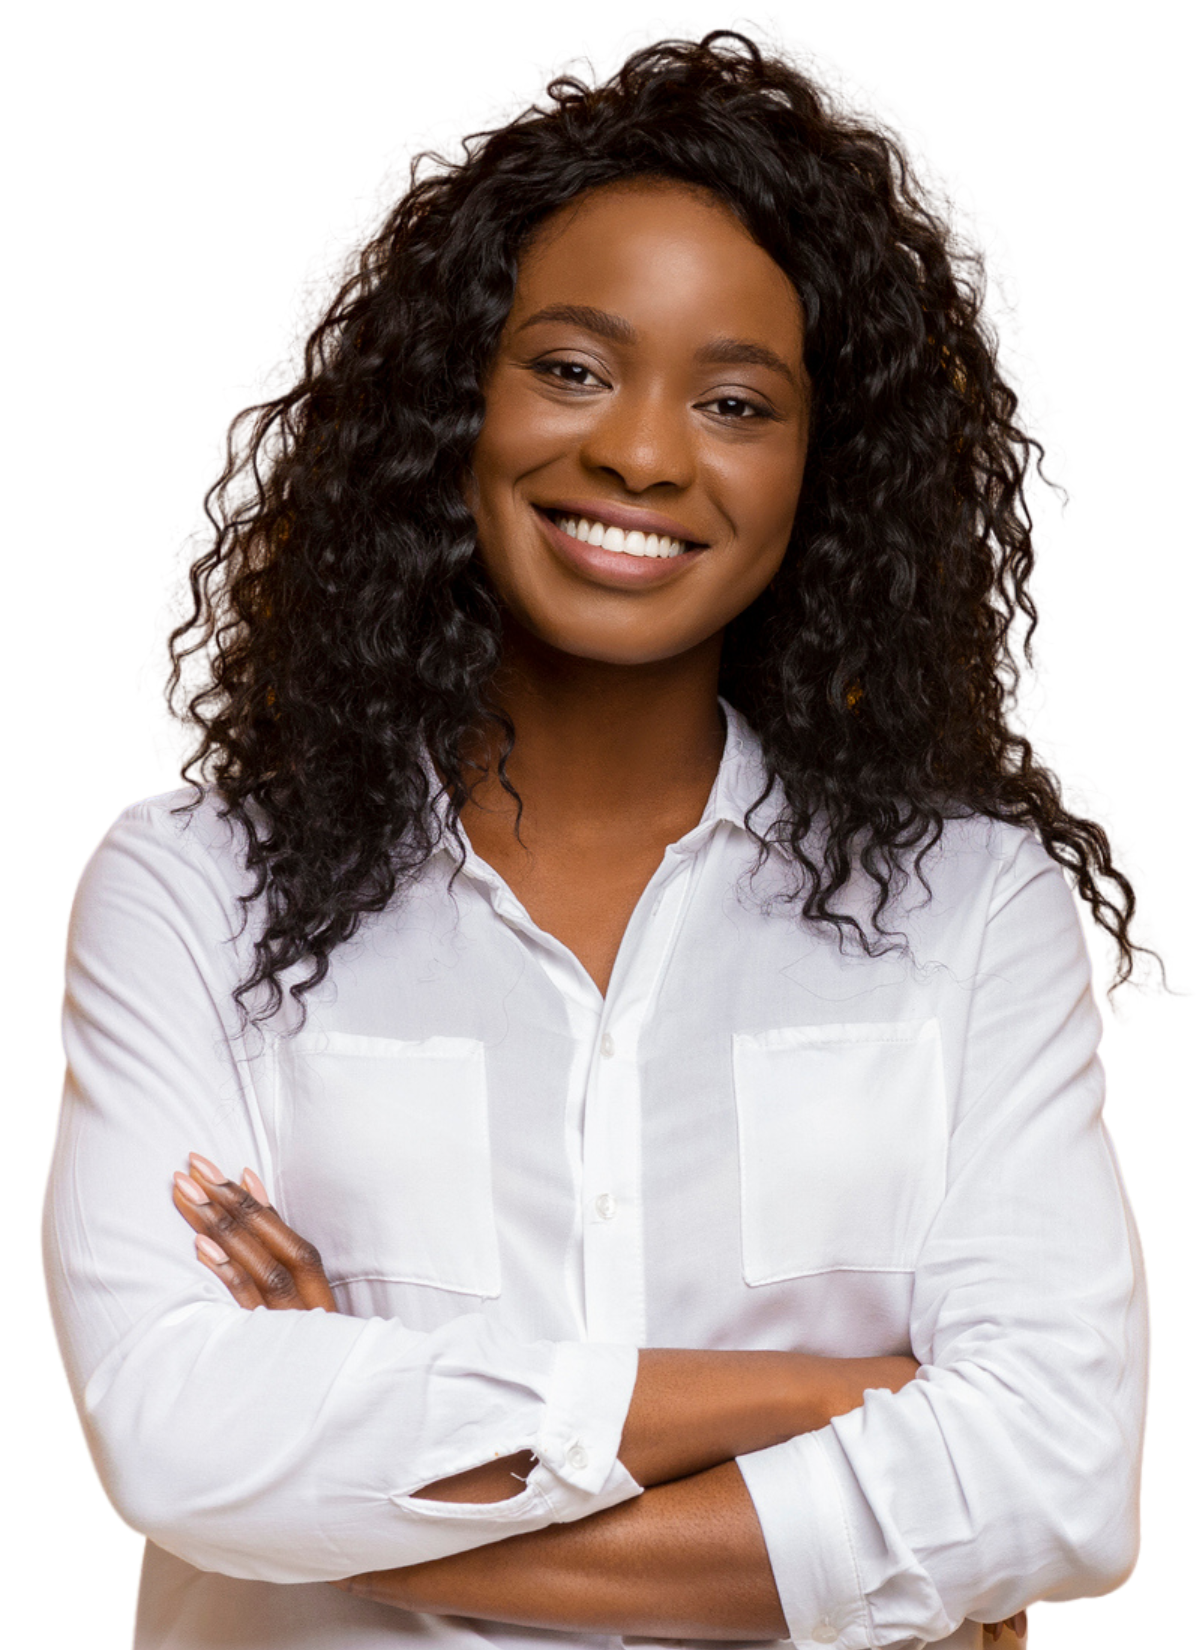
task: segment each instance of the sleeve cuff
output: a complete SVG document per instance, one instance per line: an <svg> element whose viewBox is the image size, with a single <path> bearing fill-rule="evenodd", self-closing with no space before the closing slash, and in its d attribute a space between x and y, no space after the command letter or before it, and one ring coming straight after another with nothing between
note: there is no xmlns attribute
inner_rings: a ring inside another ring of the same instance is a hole
<svg viewBox="0 0 1200 1650"><path fill-rule="evenodd" d="M868 1650L872 1643L868 1610L862 1587L850 1520L836 1475L817 1434L808 1434L736 1459L758 1516L791 1641L802 1647L838 1646L840 1650Z"/></svg>
<svg viewBox="0 0 1200 1650"><path fill-rule="evenodd" d="M534 1447L538 1462L528 1480L546 1498L556 1522L571 1522L642 1493L641 1488L618 1459L617 1453L637 1373L637 1347L565 1342L558 1344L543 1418Z"/></svg>

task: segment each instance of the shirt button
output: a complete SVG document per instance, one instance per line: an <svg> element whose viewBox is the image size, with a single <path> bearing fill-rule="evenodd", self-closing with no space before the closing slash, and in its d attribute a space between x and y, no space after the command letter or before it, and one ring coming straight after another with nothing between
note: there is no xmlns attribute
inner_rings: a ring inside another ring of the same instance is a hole
<svg viewBox="0 0 1200 1650"><path fill-rule="evenodd" d="M615 1051L615 1043L610 1033L605 1032L601 1038L600 1047L600 1051L603 1058L611 1058Z"/></svg>
<svg viewBox="0 0 1200 1650"><path fill-rule="evenodd" d="M617 1205L613 1194L603 1193L596 1198L594 1206L597 1214L601 1220L611 1220L615 1214Z"/></svg>
<svg viewBox="0 0 1200 1650"><path fill-rule="evenodd" d="M568 1451L566 1457L567 1464L572 1468L580 1471L587 1467L589 1459L588 1453L585 1448L578 1444L574 1444Z"/></svg>
<svg viewBox="0 0 1200 1650"><path fill-rule="evenodd" d="M822 1621L814 1628L812 1636L814 1641L821 1644L832 1644L836 1642L838 1637L838 1629L828 1621Z"/></svg>

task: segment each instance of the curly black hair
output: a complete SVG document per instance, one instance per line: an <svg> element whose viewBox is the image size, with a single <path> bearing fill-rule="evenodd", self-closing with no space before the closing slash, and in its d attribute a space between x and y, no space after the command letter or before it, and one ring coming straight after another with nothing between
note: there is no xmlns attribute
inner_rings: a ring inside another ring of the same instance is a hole
<svg viewBox="0 0 1200 1650"><path fill-rule="evenodd" d="M501 653L501 607L481 565L461 483L483 420L485 375L512 302L521 251L540 222L585 190L638 176L687 182L722 201L791 279L802 302L813 399L811 448L791 542L779 576L725 634L720 690L753 724L787 807L758 839L781 847L796 865L796 910L872 950L895 941L885 922L890 901L954 816L972 812L1032 828L1118 946L1117 984L1132 973L1134 895L1100 826L1067 810L1057 781L1007 720L1019 669L1011 634L1023 624L1026 659L1037 614L1028 587L1033 558L1024 482L1041 448L1016 422L1017 397L998 370L996 342L982 316L983 274L923 195L894 136L841 110L807 75L738 34L720 30L697 42L667 40L638 51L603 85L562 77L548 85L548 103L466 141L460 162L419 156L409 189L367 246L306 345L301 378L285 395L242 412L230 430L225 469L205 501L215 537L190 570L191 612L171 635L169 699L201 735L182 775L207 778L243 834L253 901L264 900L251 971L235 993L241 1010L262 987L257 1020L280 1008L285 970L296 1002L325 977L331 952L418 874L436 843L428 752L456 820L469 792L462 750L495 710L488 693ZM857 868L875 887L870 933L838 904ZM202 653L210 672L190 698L181 691L186 660Z"/></svg>

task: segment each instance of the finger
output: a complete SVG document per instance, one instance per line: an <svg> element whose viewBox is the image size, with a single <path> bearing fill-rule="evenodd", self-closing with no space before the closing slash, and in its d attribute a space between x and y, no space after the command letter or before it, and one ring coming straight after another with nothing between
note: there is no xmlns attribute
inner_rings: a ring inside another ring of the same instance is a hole
<svg viewBox="0 0 1200 1650"><path fill-rule="evenodd" d="M176 1172L174 1193L175 1204L195 1231L211 1238L231 1260L246 1272L262 1296L264 1304L273 1309L302 1309L304 1305L292 1274L214 1194L214 1189L198 1182L190 1176Z"/></svg>
<svg viewBox="0 0 1200 1650"><path fill-rule="evenodd" d="M174 1177L173 1198L176 1207L196 1233L196 1255L231 1292L239 1304L250 1307L266 1303L264 1296L245 1267L238 1265L210 1235L218 1210L208 1197L204 1189L189 1177L177 1172ZM260 1256L260 1268L265 1271L271 1262L263 1250Z"/></svg>
<svg viewBox="0 0 1200 1650"><path fill-rule="evenodd" d="M300 1307L299 1299L283 1299L287 1292L276 1288L269 1299L264 1291L270 1287L272 1277L279 1269L279 1263L249 1231L221 1231L225 1216L220 1204L213 1203L206 1187L200 1185L188 1175L177 1173L173 1190L175 1206L196 1235L196 1255L226 1287L239 1305L255 1307ZM215 1257L200 1244L201 1237L212 1244L223 1264L213 1264ZM215 1242L219 1230L222 1241ZM253 1299L249 1299L249 1290L253 1290ZM238 1289L231 1287L236 1282Z"/></svg>
<svg viewBox="0 0 1200 1650"><path fill-rule="evenodd" d="M211 1239L233 1264L246 1274L266 1305L272 1309L301 1309L303 1305L294 1279L286 1267L272 1255L241 1220L213 1195L213 1189L184 1174L178 1172L175 1176L175 1203L196 1232Z"/></svg>
<svg viewBox="0 0 1200 1650"><path fill-rule="evenodd" d="M249 1310L266 1304L262 1295L248 1273L231 1261L228 1255L207 1235L200 1233L195 1237L195 1246L198 1258L222 1282L239 1305Z"/></svg>
<svg viewBox="0 0 1200 1650"><path fill-rule="evenodd" d="M286 1224L271 1205L265 1186L252 1170L244 1170L241 1186L227 1179L207 1160L191 1154L194 1175L207 1185L213 1194L290 1274L301 1306L336 1311L337 1306L324 1271L320 1255L315 1247Z"/></svg>
<svg viewBox="0 0 1200 1650"><path fill-rule="evenodd" d="M202 1186L219 1211L205 1228L230 1257L250 1273L270 1307L322 1307L327 1312L338 1312L318 1250L285 1224L267 1201L259 1201L247 1187L224 1179L217 1167L194 1152L190 1153L191 1177ZM265 1199L267 1189L253 1176ZM250 1238L253 1248L242 1240Z"/></svg>
<svg viewBox="0 0 1200 1650"><path fill-rule="evenodd" d="M254 1231L249 1209L239 1209L220 1188L177 1173L175 1177L175 1204L195 1232L211 1239L231 1262L251 1279L264 1304L277 1310L305 1307L295 1280L285 1263L275 1257Z"/></svg>
<svg viewBox="0 0 1200 1650"><path fill-rule="evenodd" d="M1026 1612L1022 1611L1012 1617L1001 1622L982 1624L983 1637L991 1642L998 1642L1007 1627L1016 1637L1023 1640L1027 1635L1027 1619Z"/></svg>

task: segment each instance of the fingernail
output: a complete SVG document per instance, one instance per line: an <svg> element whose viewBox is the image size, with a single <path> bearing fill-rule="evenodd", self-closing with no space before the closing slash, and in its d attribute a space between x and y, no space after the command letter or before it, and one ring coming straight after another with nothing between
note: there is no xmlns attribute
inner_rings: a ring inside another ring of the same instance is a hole
<svg viewBox="0 0 1200 1650"><path fill-rule="evenodd" d="M210 1201L208 1195L200 1185L189 1176L177 1170L174 1175L174 1182L181 1195L189 1201L198 1206L207 1205Z"/></svg>
<svg viewBox="0 0 1200 1650"><path fill-rule="evenodd" d="M262 1181L249 1167L243 1171L242 1184L256 1200L265 1206L269 1206L270 1202L269 1195Z"/></svg>
<svg viewBox="0 0 1200 1650"><path fill-rule="evenodd" d="M195 1240L195 1246L199 1254L205 1259L216 1265L228 1264L229 1258L225 1251L214 1241L205 1234L197 1234Z"/></svg>
<svg viewBox="0 0 1200 1650"><path fill-rule="evenodd" d="M189 1154L189 1161L194 1172L211 1184L216 1185L224 1184L226 1178L218 1168L203 1156L193 1152Z"/></svg>

